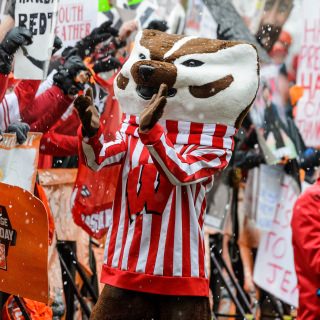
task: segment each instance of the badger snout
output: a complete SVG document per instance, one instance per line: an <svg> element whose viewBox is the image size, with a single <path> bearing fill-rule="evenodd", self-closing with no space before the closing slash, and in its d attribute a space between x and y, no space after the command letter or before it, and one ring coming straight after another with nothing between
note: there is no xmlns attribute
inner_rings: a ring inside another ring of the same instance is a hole
<svg viewBox="0 0 320 320"><path fill-rule="evenodd" d="M138 73L139 71L139 75L143 81L148 82L154 73L155 72L155 68L153 66L147 65L140 65L139 68Z"/></svg>
<svg viewBox="0 0 320 320"><path fill-rule="evenodd" d="M137 85L143 86L158 87L164 82L169 88L173 88L176 81L177 75L177 71L176 67L172 64L167 62L158 61L142 60L142 61L135 62L131 68L131 73L133 78Z"/></svg>
<svg viewBox="0 0 320 320"><path fill-rule="evenodd" d="M140 97L146 100L150 100L155 93L157 93L162 83L166 84L168 88L168 97L174 97L177 91L174 87L176 81L177 75L177 71L176 67L172 64L167 62L151 60L143 60L135 63L131 68L131 73L134 80L137 86L136 89L137 92Z"/></svg>

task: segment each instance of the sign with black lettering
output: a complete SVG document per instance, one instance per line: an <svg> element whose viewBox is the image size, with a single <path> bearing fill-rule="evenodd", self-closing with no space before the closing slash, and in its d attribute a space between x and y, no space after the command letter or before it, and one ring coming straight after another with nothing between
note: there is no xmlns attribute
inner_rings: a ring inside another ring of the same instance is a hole
<svg viewBox="0 0 320 320"><path fill-rule="evenodd" d="M16 26L28 28L33 33L33 43L28 46L24 46L17 52L14 70L15 79L37 79L41 80L46 78L53 46L58 4L58 0L16 0L15 21Z"/></svg>
<svg viewBox="0 0 320 320"><path fill-rule="evenodd" d="M9 248L10 246L14 246L16 241L16 232L17 231L12 228L10 220L5 207L4 206L0 206L0 269L7 270L7 259Z"/></svg>
<svg viewBox="0 0 320 320"><path fill-rule="evenodd" d="M25 298L41 302L48 303L48 295L49 291L48 282L48 236L49 234L47 212L43 203L29 192L19 187L6 184L0 182L0 284L0 291L10 294L18 295Z"/></svg>

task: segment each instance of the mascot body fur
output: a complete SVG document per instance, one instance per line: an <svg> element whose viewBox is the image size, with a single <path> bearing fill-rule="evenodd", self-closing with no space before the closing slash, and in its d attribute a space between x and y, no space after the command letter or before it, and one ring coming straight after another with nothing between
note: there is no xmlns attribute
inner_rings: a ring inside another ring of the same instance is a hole
<svg viewBox="0 0 320 320"><path fill-rule="evenodd" d="M132 53L115 80L115 94L125 114L116 141L105 143L101 128L91 116L89 123L79 112L84 128L91 126L96 129L90 139L84 135L87 130L82 130L81 143L87 165L95 171L106 165L122 164L113 210L113 221L106 238L105 257L101 280L109 286L144 293L177 296L208 297L208 281L205 266L203 228L206 205L205 193L212 185L214 174L228 165L233 149L233 137L254 100L258 86L258 59L256 49L249 44L171 35L152 30L145 30L137 36ZM152 109L158 100L162 106L159 112L159 105ZM143 129L141 122L146 124Z"/></svg>

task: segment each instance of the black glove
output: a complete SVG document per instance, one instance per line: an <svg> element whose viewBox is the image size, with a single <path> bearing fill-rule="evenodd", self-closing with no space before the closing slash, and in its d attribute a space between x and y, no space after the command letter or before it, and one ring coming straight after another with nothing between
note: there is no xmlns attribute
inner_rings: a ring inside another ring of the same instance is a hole
<svg viewBox="0 0 320 320"><path fill-rule="evenodd" d="M107 40L112 36L116 37L118 34L118 30L114 29L116 28L111 27L112 21L107 21L97 28L93 29L93 31L87 36L81 40L77 42L75 48L77 48L78 55L83 58L89 55L94 51L96 46L100 43Z"/></svg>
<svg viewBox="0 0 320 320"><path fill-rule="evenodd" d="M8 126L8 128L7 132L10 133L15 133L17 138L17 142L20 144L23 144L27 139L27 135L30 129L29 125L26 123L20 122L16 122L18 123L13 123Z"/></svg>
<svg viewBox="0 0 320 320"><path fill-rule="evenodd" d="M160 30L158 31L164 32L168 30L169 29L166 21L164 20L152 20L146 28L147 29Z"/></svg>
<svg viewBox="0 0 320 320"><path fill-rule="evenodd" d="M121 63L120 62L117 58L110 56L106 57L104 57L96 61L93 67L94 72L96 73L107 72L117 69L121 67Z"/></svg>
<svg viewBox="0 0 320 320"><path fill-rule="evenodd" d="M226 28L225 30L221 30L221 25L219 24L217 28L217 39L222 40L233 40L233 35L234 37L232 30L232 28Z"/></svg>
<svg viewBox="0 0 320 320"><path fill-rule="evenodd" d="M236 167L242 169L248 170L258 166L263 163L265 163L265 160L262 154L256 152L256 150L242 151L239 150L235 152L234 165Z"/></svg>
<svg viewBox="0 0 320 320"><path fill-rule="evenodd" d="M62 48L63 44L62 40L56 35L54 39L53 48L52 55L53 55L59 50Z"/></svg>
<svg viewBox="0 0 320 320"><path fill-rule="evenodd" d="M77 95L80 90L84 90L84 84L75 80L76 76L82 71L88 71L81 58L77 56L71 56L65 63L64 65L59 66L57 73L53 76L54 84L63 90L64 94L69 95Z"/></svg>
<svg viewBox="0 0 320 320"><path fill-rule="evenodd" d="M70 58L72 56L79 56L78 53L78 49L74 47L69 46L67 47L62 51L61 56L62 58L66 60Z"/></svg>
<svg viewBox="0 0 320 320"><path fill-rule="evenodd" d="M10 74L12 66L13 56L19 48L21 46L26 45L30 45L32 42L32 35L31 31L25 28L19 27L15 27L9 31L0 45L0 72L4 74Z"/></svg>

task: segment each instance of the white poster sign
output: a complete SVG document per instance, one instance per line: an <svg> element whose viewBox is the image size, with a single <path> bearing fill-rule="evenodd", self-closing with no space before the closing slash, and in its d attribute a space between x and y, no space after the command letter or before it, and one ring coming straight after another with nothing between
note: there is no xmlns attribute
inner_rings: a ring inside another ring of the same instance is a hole
<svg viewBox="0 0 320 320"><path fill-rule="evenodd" d="M55 31L57 35L62 39L64 47L76 45L75 43L89 34L97 26L98 12L98 3L94 1L82 0L75 1L73 0L60 0L58 9L57 24Z"/></svg>
<svg viewBox="0 0 320 320"><path fill-rule="evenodd" d="M319 45L320 35L320 27L319 23L320 17L320 1L304 0L302 3L302 24L304 29L302 31L302 45L299 58L299 67L297 77L297 85L302 86L304 89L303 97L299 100L297 110L296 123L307 145L317 147L319 146L320 136L320 76L319 69L320 49Z"/></svg>
<svg viewBox="0 0 320 320"><path fill-rule="evenodd" d="M217 36L217 23L216 23L207 7L202 0L189 0L188 5L188 10L186 19L186 23L185 32L187 35L213 38L214 40Z"/></svg>
<svg viewBox="0 0 320 320"><path fill-rule="evenodd" d="M17 186L32 193L34 192L34 188L36 177L38 162L39 150L40 142L42 134L38 133L29 133L26 142L20 146L16 142L16 136L12 134L4 134L3 139L0 143L0 182L5 184Z"/></svg>
<svg viewBox="0 0 320 320"><path fill-rule="evenodd" d="M58 3L58 0L37 1L16 0L15 17L15 25L30 29L33 35L33 43L28 46L23 46L17 53L15 58L14 75L16 79L36 79L41 80L46 78L53 47L54 37L54 30L56 22L56 15Z"/></svg>
<svg viewBox="0 0 320 320"><path fill-rule="evenodd" d="M297 279L294 267L294 261L292 243L292 233L290 224L291 222L293 206L299 195L299 190L295 181L291 176L286 175L281 186L280 198L278 203L278 207L274 216L271 230L263 233L260 242L256 259L254 271L254 282L260 287L285 302L296 307L298 304L298 298Z"/></svg>
<svg viewBox="0 0 320 320"><path fill-rule="evenodd" d="M283 170L275 166L261 165L259 172L260 176L259 177L258 200L257 207L257 222L256 220L257 227L263 230L271 230L273 226L273 222L279 201L282 181L283 177Z"/></svg>

